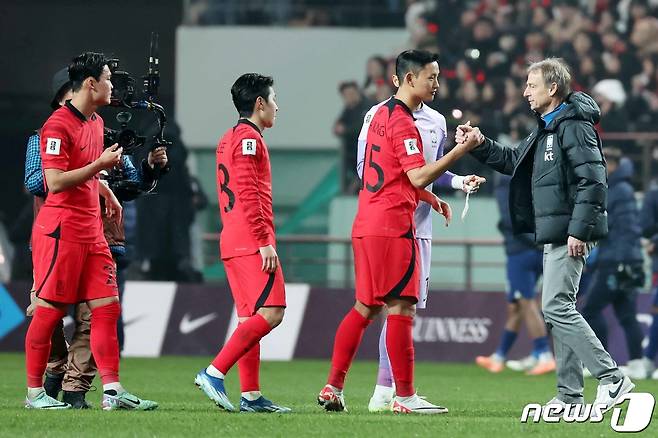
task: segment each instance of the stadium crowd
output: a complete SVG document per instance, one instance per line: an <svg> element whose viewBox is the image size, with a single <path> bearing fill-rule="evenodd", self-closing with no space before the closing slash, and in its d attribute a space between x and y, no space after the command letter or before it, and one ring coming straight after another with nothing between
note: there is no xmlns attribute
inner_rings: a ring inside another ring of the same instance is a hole
<svg viewBox="0 0 658 438"><path fill-rule="evenodd" d="M528 1L488 0L474 1L435 0L409 2L405 18L411 46L440 54L441 63L440 90L433 106L445 115L450 127L468 119L494 138L503 136L505 141L516 142L529 133L535 122L522 95L527 65L550 56L563 57L573 69L574 89L592 94L601 108L602 116L597 128L600 133L641 132L653 131L658 118L658 2L649 0L610 1L606 0L538 0ZM359 88L367 102L379 102L394 93L390 79L394 59L388 54L375 54L367 61L364 80ZM626 140L618 144L629 157L639 161L640 144ZM340 130L346 155L350 157L356 153L356 145L347 143L351 133ZM465 160L459 165L486 176L488 172L470 160ZM348 111L352 117L360 117L359 111ZM345 112L339 121L345 125L352 124L344 119ZM351 109L350 102L343 93L347 109ZM370 106L359 104L364 113ZM651 170L658 170L655 159ZM639 175L633 182L639 183Z"/></svg>

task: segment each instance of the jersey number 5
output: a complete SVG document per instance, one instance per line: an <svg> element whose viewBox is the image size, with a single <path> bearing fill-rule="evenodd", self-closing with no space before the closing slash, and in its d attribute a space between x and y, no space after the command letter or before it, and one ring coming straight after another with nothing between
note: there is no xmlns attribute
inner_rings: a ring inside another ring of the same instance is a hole
<svg viewBox="0 0 658 438"><path fill-rule="evenodd" d="M375 162L373 156L375 152L379 152L381 149L381 147L373 144L371 146L369 159L368 164L370 168L374 169L377 175L377 180L374 186L368 183L365 183L365 173L364 171L363 181L367 190L373 193L377 192L383 185L384 181L384 172L381 166Z"/></svg>
<svg viewBox="0 0 658 438"><path fill-rule="evenodd" d="M229 181L229 174L227 168L222 164L218 164L218 171L223 174L223 183L220 177L220 191L226 194L228 198L228 204L224 208L224 212L226 213L230 212L233 208L235 203L235 196L231 189L228 187Z"/></svg>

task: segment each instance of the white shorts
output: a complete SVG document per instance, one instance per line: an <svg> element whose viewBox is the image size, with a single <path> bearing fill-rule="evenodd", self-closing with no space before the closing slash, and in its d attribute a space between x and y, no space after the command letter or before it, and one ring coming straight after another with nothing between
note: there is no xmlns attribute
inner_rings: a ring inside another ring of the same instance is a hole
<svg viewBox="0 0 658 438"><path fill-rule="evenodd" d="M425 309L426 307L428 295L430 274L432 239L417 238L416 240L418 245L420 260L420 276L419 299L416 306L419 309Z"/></svg>

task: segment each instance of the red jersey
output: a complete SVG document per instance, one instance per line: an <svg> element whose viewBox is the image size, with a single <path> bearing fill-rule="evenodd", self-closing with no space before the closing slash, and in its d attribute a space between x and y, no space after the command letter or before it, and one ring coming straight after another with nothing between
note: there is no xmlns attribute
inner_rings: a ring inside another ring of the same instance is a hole
<svg viewBox="0 0 658 438"><path fill-rule="evenodd" d="M401 237L415 229L413 218L419 199L419 190L413 186L406 175L407 171L425 165L422 149L422 141L411 111L404 103L394 97L376 111L372 119L367 135L362 186L359 195L357 214L354 221L352 232L353 237L375 236L386 237Z"/></svg>
<svg viewBox="0 0 658 438"><path fill-rule="evenodd" d="M226 132L219 142L216 152L216 162L217 188L220 214L223 226L220 239L220 253L222 259L253 254L261 247L275 244L272 201L271 170L268 149L257 126L246 119L240 119L237 125Z"/></svg>
<svg viewBox="0 0 658 438"><path fill-rule="evenodd" d="M40 152L43 169L57 169L68 171L84 167L99 158L103 149L103 135L104 123L101 117L95 113L88 119L68 101L63 107L55 111L46 121L41 131L40 142ZM49 193L35 220L33 231L43 234L50 234L59 228L59 236L62 240L81 243L93 243L104 242L99 197L98 177L97 175L81 184L58 193Z"/></svg>

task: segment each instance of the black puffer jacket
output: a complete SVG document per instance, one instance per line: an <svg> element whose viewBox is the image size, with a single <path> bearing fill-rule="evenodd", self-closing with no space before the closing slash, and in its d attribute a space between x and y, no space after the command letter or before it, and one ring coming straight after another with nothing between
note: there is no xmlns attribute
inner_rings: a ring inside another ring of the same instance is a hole
<svg viewBox="0 0 658 438"><path fill-rule="evenodd" d="M512 175L509 206L514 233L534 233L536 243L564 244L570 235L584 241L595 241L606 236L608 231L606 207L607 187L607 174L601 148L601 142L594 128L600 117L599 107L589 95L579 92L568 95L565 106L547 126L538 116L538 127L514 149L506 147L488 138L470 154L499 172Z"/></svg>

